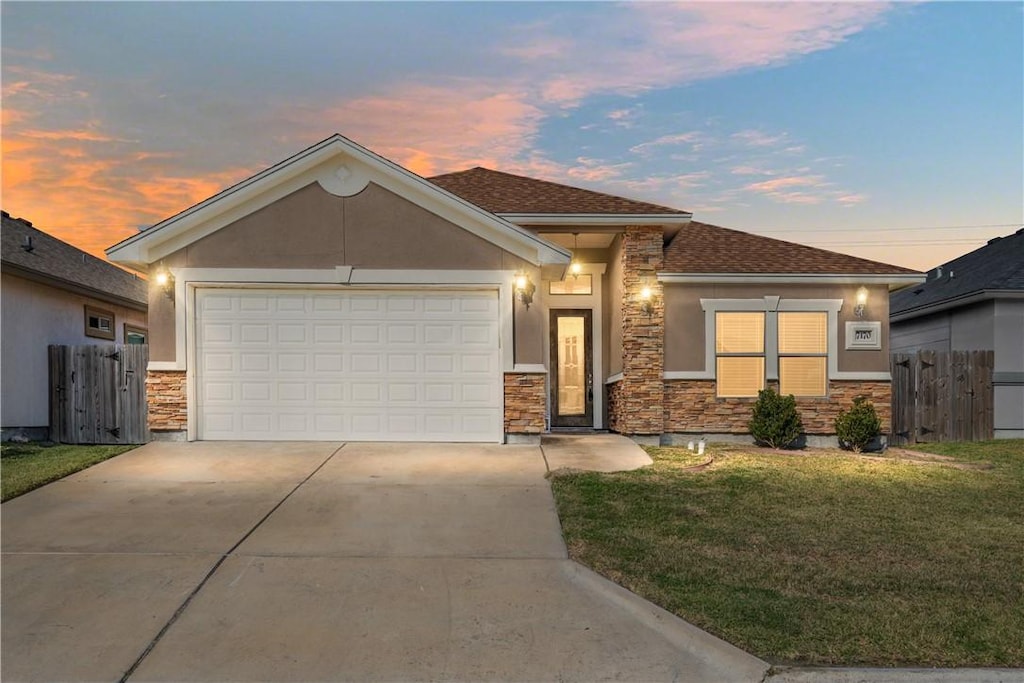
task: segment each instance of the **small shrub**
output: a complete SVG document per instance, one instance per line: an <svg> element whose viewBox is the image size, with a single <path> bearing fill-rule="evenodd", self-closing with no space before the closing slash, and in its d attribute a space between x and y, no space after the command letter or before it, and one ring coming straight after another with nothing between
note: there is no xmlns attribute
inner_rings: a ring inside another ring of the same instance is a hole
<svg viewBox="0 0 1024 683"><path fill-rule="evenodd" d="M785 448L799 438L803 431L802 421L797 410L795 398L791 395L781 396L771 389L766 389L759 392L757 400L753 408L753 415L748 427L757 444L774 448Z"/></svg>
<svg viewBox="0 0 1024 683"><path fill-rule="evenodd" d="M841 447L852 450L858 453L864 451L880 432L881 424L873 405L865 396L855 397L851 410L840 412L835 421L835 431Z"/></svg>

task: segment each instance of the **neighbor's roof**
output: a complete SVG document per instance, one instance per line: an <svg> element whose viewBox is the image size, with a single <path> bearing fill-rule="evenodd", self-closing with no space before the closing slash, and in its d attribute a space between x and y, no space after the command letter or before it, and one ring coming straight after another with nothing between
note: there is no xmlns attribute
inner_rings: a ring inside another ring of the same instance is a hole
<svg viewBox="0 0 1024 683"><path fill-rule="evenodd" d="M93 296L100 299L144 310L147 306L147 282L109 263L87 253L32 226L31 222L18 218L13 218L6 212L0 212L2 219L2 271ZM31 251L23 248L31 236Z"/></svg>
<svg viewBox="0 0 1024 683"><path fill-rule="evenodd" d="M699 222L693 221L683 226L665 250L662 272L677 274L793 274L834 275L918 275L917 271L834 252Z"/></svg>
<svg viewBox="0 0 1024 683"><path fill-rule="evenodd" d="M892 295L890 301L890 314L897 314L979 294L983 292L1007 292L1024 293L1024 227L1009 236L993 238L985 246L946 263L928 272L928 279L923 284L902 290Z"/></svg>
<svg viewBox="0 0 1024 683"><path fill-rule="evenodd" d="M481 167L435 176L427 180L455 195L495 214L594 214L601 215L616 214L689 216L689 212L677 209L542 180L492 170Z"/></svg>

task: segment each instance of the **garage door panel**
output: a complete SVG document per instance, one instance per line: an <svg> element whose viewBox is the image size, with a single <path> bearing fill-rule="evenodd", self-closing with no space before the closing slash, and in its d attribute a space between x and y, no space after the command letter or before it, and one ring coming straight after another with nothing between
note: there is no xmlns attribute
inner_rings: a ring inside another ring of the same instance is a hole
<svg viewBox="0 0 1024 683"><path fill-rule="evenodd" d="M497 296L495 292L430 292L198 290L197 348L200 374L197 385L200 438L210 439L451 440L487 441L500 440L502 404Z"/></svg>

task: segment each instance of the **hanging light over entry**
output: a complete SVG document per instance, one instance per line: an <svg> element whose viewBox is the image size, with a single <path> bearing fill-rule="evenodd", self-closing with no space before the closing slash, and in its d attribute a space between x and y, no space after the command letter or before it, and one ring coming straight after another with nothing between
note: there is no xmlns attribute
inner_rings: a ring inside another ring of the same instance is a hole
<svg viewBox="0 0 1024 683"><path fill-rule="evenodd" d="M574 278L578 277L582 270L582 264L579 259L578 254L578 232L573 232L574 241L573 256L570 265L570 272Z"/></svg>

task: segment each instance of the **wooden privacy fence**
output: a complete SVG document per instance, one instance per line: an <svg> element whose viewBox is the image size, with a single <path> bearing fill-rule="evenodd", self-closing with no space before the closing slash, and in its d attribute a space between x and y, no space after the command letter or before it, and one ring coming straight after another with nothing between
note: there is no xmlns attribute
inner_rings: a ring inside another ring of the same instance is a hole
<svg viewBox="0 0 1024 683"><path fill-rule="evenodd" d="M148 345L116 345L49 346L50 408L50 438L61 443L82 444L139 444L149 441L145 387Z"/></svg>
<svg viewBox="0 0 1024 683"><path fill-rule="evenodd" d="M979 441L993 438L993 384L994 352L990 350L972 351L897 353L891 355L892 393L892 424L891 445L925 442L952 441Z"/></svg>

